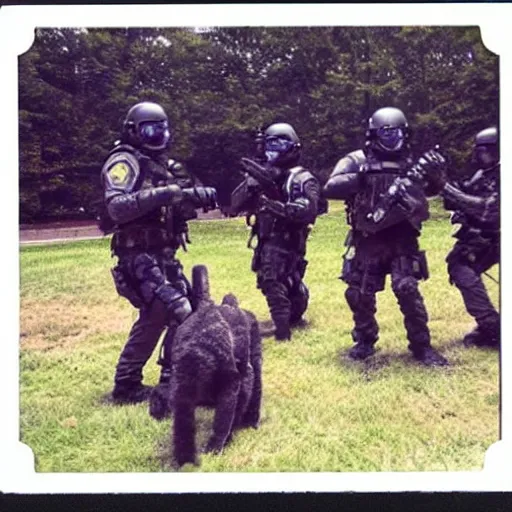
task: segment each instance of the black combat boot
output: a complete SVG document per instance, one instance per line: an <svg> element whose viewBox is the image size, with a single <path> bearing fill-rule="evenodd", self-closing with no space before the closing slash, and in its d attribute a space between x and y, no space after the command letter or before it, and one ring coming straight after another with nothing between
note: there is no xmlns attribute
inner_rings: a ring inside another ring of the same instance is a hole
<svg viewBox="0 0 512 512"><path fill-rule="evenodd" d="M473 346L478 347L487 347L499 349L500 345L500 330L499 325L489 326L491 327L477 327L472 331L464 336L463 341L464 346L469 348Z"/></svg>
<svg viewBox="0 0 512 512"><path fill-rule="evenodd" d="M152 387L144 385L140 383L133 383L116 383L112 392L112 402L116 405L124 405L140 403L146 401L149 397Z"/></svg>
<svg viewBox="0 0 512 512"><path fill-rule="evenodd" d="M414 358L426 366L445 366L449 365L449 363L446 358L445 358L430 345L422 348L417 348L412 351Z"/></svg>
<svg viewBox="0 0 512 512"><path fill-rule="evenodd" d="M159 384L152 390L149 400L149 412L150 416L159 421L171 416L171 410L169 398L170 398L170 384L171 372L170 368L163 367L161 372Z"/></svg>
<svg viewBox="0 0 512 512"><path fill-rule="evenodd" d="M275 336L276 341L282 342L283 341L290 341L291 339L291 332L289 324L282 324L279 322L280 323L276 323Z"/></svg>
<svg viewBox="0 0 512 512"><path fill-rule="evenodd" d="M463 339L463 343L465 347L478 346L483 346L484 344L484 340L478 327L476 327L470 332L465 335Z"/></svg>
<svg viewBox="0 0 512 512"><path fill-rule="evenodd" d="M375 353L375 350L373 344L370 344L361 342L357 342L349 351L348 354L351 359L358 360L363 360L369 357Z"/></svg>

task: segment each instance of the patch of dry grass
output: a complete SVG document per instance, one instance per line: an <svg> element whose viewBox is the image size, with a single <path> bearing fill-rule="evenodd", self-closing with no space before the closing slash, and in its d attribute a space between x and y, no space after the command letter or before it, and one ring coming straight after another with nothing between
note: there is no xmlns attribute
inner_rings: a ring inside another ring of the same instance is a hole
<svg viewBox="0 0 512 512"><path fill-rule="evenodd" d="M385 291L379 294L377 319L381 328L376 355L362 364L349 360L346 354L351 345L352 318L344 297L345 285L338 279L346 227L342 205L335 204L329 215L319 219L310 239L306 280L311 293L307 328L295 331L292 342L277 344L271 337L264 340L262 421L259 429L239 432L221 456L203 455L200 468L188 467L184 471L365 471L481 470L485 450L498 439L499 392L499 357L491 350L464 349L459 338L474 326L457 289L449 285L444 258L452 246L451 227L440 211L439 220L427 221L420 244L427 252L431 278L420 285L429 313L433 344L452 362L449 368L429 369L417 364L408 353L402 317L388 283ZM21 249L21 440L34 449L37 471L169 471L171 421L157 423L148 416L146 404L117 408L102 403L102 397L110 389L117 359L136 313L125 300L116 297L109 270L111 263L107 240ZM253 310L261 321L269 318L266 302L255 286L255 276L249 271L251 254L245 246L247 234L243 219L191 224L191 252L180 255L187 274L196 262L209 265L213 297L218 301L227 290L237 294L243 307ZM197 412L199 447L205 443L212 421L212 411L201 410ZM145 369L145 383L154 384L159 379L155 353ZM484 278L495 305L499 302L499 286ZM490 273L497 278L497 266Z"/></svg>

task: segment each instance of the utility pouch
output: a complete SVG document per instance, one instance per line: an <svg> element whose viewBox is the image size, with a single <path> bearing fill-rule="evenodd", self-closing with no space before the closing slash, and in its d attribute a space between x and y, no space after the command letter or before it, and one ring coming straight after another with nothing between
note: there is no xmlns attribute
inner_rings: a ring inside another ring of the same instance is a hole
<svg viewBox="0 0 512 512"><path fill-rule="evenodd" d="M355 267L354 262L354 258L356 251L355 246L350 245L345 253L342 257L342 270L340 278L342 280L345 282L349 282L349 281L354 275ZM349 230L349 237L351 233ZM345 241L345 245L348 243Z"/></svg>
<svg viewBox="0 0 512 512"><path fill-rule="evenodd" d="M260 214L258 220L258 237L261 239L265 239L269 237L272 233L275 219L271 215L265 214Z"/></svg>
<svg viewBox="0 0 512 512"><path fill-rule="evenodd" d="M360 289L363 294L373 294L380 291L384 290L385 284L385 280L386 274L383 272L379 272L378 268L372 265L368 265L365 270L363 276Z"/></svg>
<svg viewBox="0 0 512 512"><path fill-rule="evenodd" d="M422 280L420 279L427 280L429 277L428 264L425 251L420 251L412 260L412 275L417 279Z"/></svg>
<svg viewBox="0 0 512 512"><path fill-rule="evenodd" d="M251 263L251 269L253 272L257 272L261 267L261 250L259 244L258 244L254 250L253 257Z"/></svg>
<svg viewBox="0 0 512 512"><path fill-rule="evenodd" d="M344 242L344 246L349 247L352 245L353 239L354 238L352 229L348 229L350 230L348 231Z"/></svg>
<svg viewBox="0 0 512 512"><path fill-rule="evenodd" d="M111 269L111 270L116 290L119 296L126 298L134 307L138 309L142 307L144 303L139 295L133 286L126 277L126 276L122 269L117 265Z"/></svg>

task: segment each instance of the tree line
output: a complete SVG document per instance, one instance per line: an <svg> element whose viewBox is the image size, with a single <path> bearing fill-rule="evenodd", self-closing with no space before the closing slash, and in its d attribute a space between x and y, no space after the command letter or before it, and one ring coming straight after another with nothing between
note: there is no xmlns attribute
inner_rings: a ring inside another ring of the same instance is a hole
<svg viewBox="0 0 512 512"><path fill-rule="evenodd" d="M302 162L324 182L339 158L348 152L363 146L366 121L373 111L385 105L402 108L412 128L412 149L418 154L438 144L450 162L451 173L465 173L473 137L480 130L499 121L499 58L483 46L478 27L206 27L198 28L38 28L32 48L19 57L19 141L20 223L70 218L94 218L101 195L99 176L102 163L119 134L125 113L134 103L144 100L159 102L168 113L172 135L171 157L181 161L203 184L217 186L220 202L227 203L231 189L241 180L239 158L252 153L256 129L281 120L293 124L304 146Z"/></svg>

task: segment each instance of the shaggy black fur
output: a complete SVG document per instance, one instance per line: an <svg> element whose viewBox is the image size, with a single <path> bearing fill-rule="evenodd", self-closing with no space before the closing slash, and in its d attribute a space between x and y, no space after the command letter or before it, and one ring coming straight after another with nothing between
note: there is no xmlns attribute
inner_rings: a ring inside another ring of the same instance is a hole
<svg viewBox="0 0 512 512"><path fill-rule="evenodd" d="M243 427L257 427L259 422L262 387L261 379L262 365L261 337L256 319L251 312L241 309L235 296L231 294L226 295L220 305L215 305L210 297L207 268L201 265L193 267L192 280L194 295L198 301L197 309L177 329L172 350L172 370L168 402L174 413L173 436L174 456L179 467L186 463L196 463L195 426L195 407L200 406L215 407L213 430L204 452L220 453L230 440L234 430Z"/></svg>

